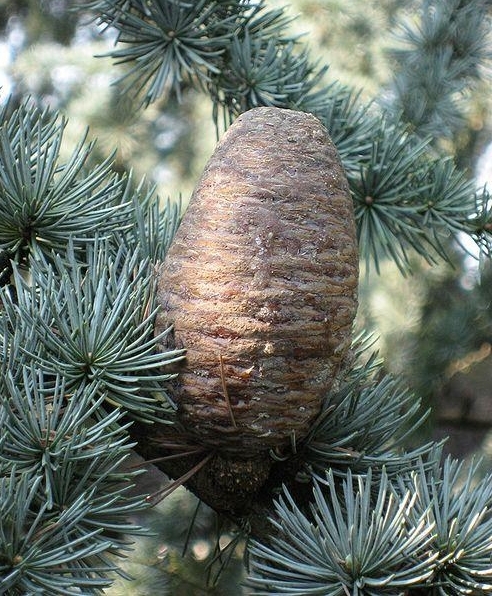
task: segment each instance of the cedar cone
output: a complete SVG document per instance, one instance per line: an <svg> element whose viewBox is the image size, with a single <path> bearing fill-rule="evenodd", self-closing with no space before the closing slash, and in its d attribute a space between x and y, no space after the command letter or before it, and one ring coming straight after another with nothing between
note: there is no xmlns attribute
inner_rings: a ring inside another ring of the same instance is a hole
<svg viewBox="0 0 492 596"><path fill-rule="evenodd" d="M159 268L158 294L162 310L158 320L158 332L172 324L175 329L167 347L186 347L186 359L178 367L179 375L172 391L182 426L203 445L207 445L233 459L255 459L272 449L280 451L307 434L350 346L352 325L357 308L358 256L352 198L337 151L321 123L313 115L285 109L263 107L250 110L239 117L224 135L203 173L165 261Z"/></svg>

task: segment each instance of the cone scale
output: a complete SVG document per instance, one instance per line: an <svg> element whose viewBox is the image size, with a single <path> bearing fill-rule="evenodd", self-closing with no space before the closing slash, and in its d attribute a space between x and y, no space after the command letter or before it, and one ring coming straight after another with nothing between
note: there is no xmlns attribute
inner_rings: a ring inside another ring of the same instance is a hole
<svg viewBox="0 0 492 596"><path fill-rule="evenodd" d="M169 343L188 350L172 392L182 426L200 442L230 458L253 459L271 449L281 451L305 436L337 374L351 342L351 329L357 306L358 258L352 200L337 151L320 122L310 114L276 108L256 108L241 115L223 136L202 175L169 252L159 270L158 292L161 309L157 332L171 324L175 327Z"/></svg>

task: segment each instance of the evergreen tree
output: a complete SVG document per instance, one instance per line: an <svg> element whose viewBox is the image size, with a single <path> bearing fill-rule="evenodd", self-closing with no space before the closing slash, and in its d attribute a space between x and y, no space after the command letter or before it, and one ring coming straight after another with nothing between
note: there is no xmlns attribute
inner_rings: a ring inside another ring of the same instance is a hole
<svg viewBox="0 0 492 596"><path fill-rule="evenodd" d="M2 372L0 379L0 590L7 594L97 594L110 584L117 567L113 554L124 554L129 547L127 535L145 533L130 517L184 484L222 514L223 524L234 523L237 538L216 558L225 563L241 537L248 537L248 588L252 594L396 595L492 593L492 477L475 480L475 468L465 471L459 461L441 458L441 446L430 443L410 450L407 439L423 420L418 401L398 379L387 376L367 340L355 337L339 372L328 385L318 414L303 437L289 433L289 417L264 422L265 435L279 423L291 443L269 444L258 456L263 477L244 455L252 445L239 443L236 462L226 441L187 426L175 398L187 346L173 346L173 328L162 324L158 268L163 266L181 217L175 204L162 205L153 188L113 171L110 157L93 166L93 145L83 138L67 159L59 154L66 123L57 112L39 109L27 98L17 106L6 104L0 116L0 259L1 263L0 342ZM326 127L343 163L353 203L359 251L370 272L378 272L383 261L392 260L403 274L410 274L413 254L432 264L453 259L454 242L462 233L473 239L486 259L490 255L490 198L448 154L449 138L460 133L466 92L480 79L488 52L489 4L483 0L422 3L418 28L407 28L407 46L394 55L401 67L385 108L362 103L355 91L327 79L326 67L313 61L305 45L291 32L284 9L269 9L264 1L94 0L81 6L101 25L117 30L117 45L110 55L123 67L119 90L140 102L142 109L170 95L180 99L187 88L209 95L218 136L250 108L283 108L313 114ZM124 467L133 448L175 479L162 493L135 498L130 488L138 472ZM252 487L245 499L238 492L231 470L240 471ZM231 425L237 429L231 405Z"/></svg>

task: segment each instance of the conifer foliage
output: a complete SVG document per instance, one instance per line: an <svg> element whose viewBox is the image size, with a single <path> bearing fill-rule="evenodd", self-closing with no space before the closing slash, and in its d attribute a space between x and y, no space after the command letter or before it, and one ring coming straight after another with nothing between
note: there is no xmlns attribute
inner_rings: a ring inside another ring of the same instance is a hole
<svg viewBox="0 0 492 596"><path fill-rule="evenodd" d="M66 122L55 112L37 110L28 97L17 109L7 104L0 115L0 546L0 592L7 594L100 594L118 570L113 555L129 551L128 535L146 532L128 519L150 503L128 491L138 474L123 467L132 449L153 460L174 479L167 492L182 483L235 521L248 540L248 589L253 594L316 594L328 596L425 595L435 596L492 593L492 478L474 481L474 467L466 473L459 462L441 457L441 446L430 444L408 449L407 438L423 419L417 400L398 380L386 375L366 339L354 337L347 359L331 380L307 433L265 448L266 470L246 501L237 498L236 476L227 475L235 464L245 485L252 474L246 452L231 464L232 452L202 437L186 428L173 395L188 346L175 346L172 325L160 326L156 267L162 267L180 221L179 207L163 205L152 188L112 172L112 156L95 167L89 165L93 146L83 138L67 160L59 154ZM410 273L410 255L416 253L431 263L448 258L449 241L463 233L473 238L484 255L490 256L492 222L488 192L478 188L427 133L453 135L463 118L463 96L480 77L489 53L489 4L483 0L422 1L417 25L405 28L405 47L393 55L401 66L392 94L391 109L361 103L356 92L336 82L326 82L327 66L316 63L301 40L291 33L286 13L260 0L93 0L80 5L100 26L116 29L115 59L121 93L132 94L143 108L172 94L179 98L190 88L208 95L219 135L247 110L260 107L281 108L313 114L327 130L341 157L353 206L360 257L376 272L384 259L392 259L404 275ZM241 504L228 509L227 501Z"/></svg>

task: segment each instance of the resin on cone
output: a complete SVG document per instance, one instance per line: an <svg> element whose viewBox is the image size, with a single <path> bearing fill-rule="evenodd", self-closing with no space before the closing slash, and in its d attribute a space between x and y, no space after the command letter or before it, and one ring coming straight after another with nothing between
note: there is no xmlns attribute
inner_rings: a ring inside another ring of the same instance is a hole
<svg viewBox="0 0 492 596"><path fill-rule="evenodd" d="M188 350L172 392L184 428L206 445L220 447L222 452L248 457L271 448L280 449L305 436L335 378L351 342L351 331L357 305L358 257L352 199L337 151L321 123L311 114L276 108L256 108L241 115L223 136L206 167L159 274L159 297L162 308L158 328L174 324L173 344Z"/></svg>

